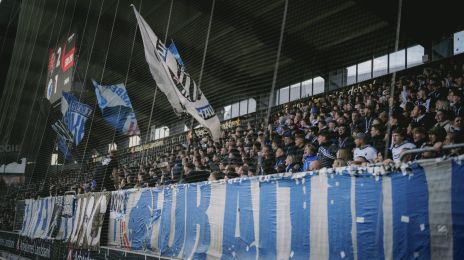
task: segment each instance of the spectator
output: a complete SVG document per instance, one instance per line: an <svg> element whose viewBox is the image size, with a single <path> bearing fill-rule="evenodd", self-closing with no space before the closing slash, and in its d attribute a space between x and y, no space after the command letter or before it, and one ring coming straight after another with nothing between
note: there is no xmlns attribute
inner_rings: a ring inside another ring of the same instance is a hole
<svg viewBox="0 0 464 260"><path fill-rule="evenodd" d="M215 181L220 180L220 175L222 174L218 173L220 172L214 171L212 173L211 171L210 177L209 175L208 181Z"/></svg>
<svg viewBox="0 0 464 260"><path fill-rule="evenodd" d="M418 128L414 128L412 132L414 145L418 148L424 147L428 140L427 139L427 132L425 128L421 127L416 127Z"/></svg>
<svg viewBox="0 0 464 260"><path fill-rule="evenodd" d="M407 150L414 149L417 147L412 143L411 143L406 140L405 139L405 135L404 130L400 128L397 128L393 130L392 135L392 139L393 145L391 149L391 157L394 162L399 162L400 160L401 154Z"/></svg>
<svg viewBox="0 0 464 260"><path fill-rule="evenodd" d="M447 112L444 110L439 110L436 112L435 119L437 122L435 125L435 127L439 127L437 126L444 128L446 132L451 132L451 124L448 118Z"/></svg>
<svg viewBox="0 0 464 260"><path fill-rule="evenodd" d="M357 158L362 157L368 162L373 163L375 159L377 156L377 150L368 144L366 138L367 140L367 135L363 133L360 133L356 136L355 141L356 147L353 152L353 160L357 162Z"/></svg>
<svg viewBox="0 0 464 260"><path fill-rule="evenodd" d="M283 149L279 147L276 151L275 156L276 159L274 167L276 170L280 167L284 165L285 165L286 156Z"/></svg>
<svg viewBox="0 0 464 260"><path fill-rule="evenodd" d="M353 137L351 135L348 131L348 127L345 125L340 125L338 128L338 144L339 148L344 149L352 150L355 146Z"/></svg>
<svg viewBox="0 0 464 260"><path fill-rule="evenodd" d="M411 114L412 119L411 124L412 128L421 127L425 127L423 128L428 129L432 127L435 123L435 121L428 116L426 107L423 105L416 105L412 111Z"/></svg>
<svg viewBox="0 0 464 260"><path fill-rule="evenodd" d="M323 131L319 133L318 138L319 147L318 152L318 156L321 167L325 168L329 168L332 166L333 162L336 158L337 145L330 143L329 138L330 135L327 131Z"/></svg>
<svg viewBox="0 0 464 260"><path fill-rule="evenodd" d="M298 172L300 170L298 165L296 164L295 163L295 157L292 155L288 155L285 161L285 167L286 165L285 172L295 173L293 172Z"/></svg>
<svg viewBox="0 0 464 260"><path fill-rule="evenodd" d="M321 169L321 164L319 160L317 160L312 163L311 164L309 171L316 171Z"/></svg>
<svg viewBox="0 0 464 260"><path fill-rule="evenodd" d="M378 151L376 152L382 152L382 154L385 150L385 135L383 132L382 127L378 124L373 124L370 131L371 137L372 146Z"/></svg>
<svg viewBox="0 0 464 260"><path fill-rule="evenodd" d="M318 149L312 144L307 144L305 147L304 152L304 156L302 161L303 163L303 171L308 171L312 162L318 160L317 153Z"/></svg>
<svg viewBox="0 0 464 260"><path fill-rule="evenodd" d="M449 92L448 99L450 103L451 107L455 117L461 117L464 115L464 111L462 101L463 94L462 93L459 89L455 88L451 88Z"/></svg>
<svg viewBox="0 0 464 260"><path fill-rule="evenodd" d="M340 159L336 159L335 161L334 159L334 162L332 166L332 168L344 167L347 166L347 162L344 160Z"/></svg>

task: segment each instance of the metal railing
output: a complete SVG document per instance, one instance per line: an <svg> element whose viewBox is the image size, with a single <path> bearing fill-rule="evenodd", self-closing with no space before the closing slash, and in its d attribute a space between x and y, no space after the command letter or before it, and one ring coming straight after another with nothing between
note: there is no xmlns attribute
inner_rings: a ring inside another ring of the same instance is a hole
<svg viewBox="0 0 464 260"><path fill-rule="evenodd" d="M404 152L400 155L400 161L402 161L405 156L408 155L421 153L426 152L437 152L437 150L435 148L431 147L426 147L424 148L420 148L408 150ZM440 150L449 150L461 148L464 148L464 143L460 143L458 144L454 144L446 145L442 146Z"/></svg>

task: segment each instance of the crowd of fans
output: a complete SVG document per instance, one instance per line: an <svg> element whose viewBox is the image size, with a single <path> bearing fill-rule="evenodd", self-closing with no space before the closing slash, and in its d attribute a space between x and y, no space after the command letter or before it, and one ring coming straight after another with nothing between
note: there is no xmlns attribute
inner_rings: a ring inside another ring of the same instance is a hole
<svg viewBox="0 0 464 260"><path fill-rule="evenodd" d="M14 228L15 213L16 203L19 200L23 200L27 198L35 197L37 196L36 189L38 185L36 184L25 185L23 184L19 184L7 185L0 177L0 230L13 230Z"/></svg>
<svg viewBox="0 0 464 260"><path fill-rule="evenodd" d="M463 68L455 65L451 68L425 69L417 75L400 77L394 85L394 94L390 93L391 85L386 83L365 85L321 96L313 97L291 104L285 105L273 115L268 126L259 121L250 122L231 130L224 130L219 141L215 142L208 137L197 138L190 133L186 143L178 143L170 153L159 156L132 154L124 156L129 163L119 163L106 176L110 176L111 184L105 186L106 190L143 187L209 180L213 180L287 172L297 172L352 165L366 165L372 163L386 163L430 158L461 153L459 149L442 151L441 146L463 142L464 133L462 124L463 108ZM402 156L404 152L411 149L430 147L430 151Z"/></svg>
<svg viewBox="0 0 464 260"><path fill-rule="evenodd" d="M464 114L463 95L464 83L463 68L453 64L451 68L425 69L416 75L400 77L393 86L394 94L389 83L368 84L305 99L279 107L270 119L268 125L261 121L250 121L233 129L223 131L221 139L215 142L209 137L197 137L190 131L185 143L177 143L170 153L154 155L144 151L121 155L113 153L104 164L78 171L49 178L41 185L39 195L59 195L71 190L78 194L93 191L139 188L211 180L215 180L287 172L291 173L352 165L366 165L372 163L387 163L422 159L459 154L461 150L443 150L441 146L463 142L464 134L462 119ZM428 152L401 156L408 149L432 147Z"/></svg>

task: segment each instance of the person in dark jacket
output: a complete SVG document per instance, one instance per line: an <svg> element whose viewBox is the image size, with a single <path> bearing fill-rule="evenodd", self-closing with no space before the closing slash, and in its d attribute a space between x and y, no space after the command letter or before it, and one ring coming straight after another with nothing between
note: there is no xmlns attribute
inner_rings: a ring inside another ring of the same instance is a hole
<svg viewBox="0 0 464 260"><path fill-rule="evenodd" d="M305 144L305 139L303 134L296 134L295 139L295 147L293 155L294 155L295 162L301 162L304 154Z"/></svg>
<svg viewBox="0 0 464 260"><path fill-rule="evenodd" d="M346 149L351 151L355 146L354 142L354 138L351 135L348 130L349 128L345 125L340 125L338 128L338 144L339 148L341 148Z"/></svg>
<svg viewBox="0 0 464 260"><path fill-rule="evenodd" d="M278 168L285 165L286 154L285 153L281 147L277 148L275 155L275 163L274 167L277 171L277 167Z"/></svg>
<svg viewBox="0 0 464 260"><path fill-rule="evenodd" d="M322 168L326 167L327 168L331 168L334 160L336 159L336 153L338 149L337 145L333 144L329 141L329 138L330 134L326 131L321 131L318 136L319 147L318 152L318 157Z"/></svg>
<svg viewBox="0 0 464 260"><path fill-rule="evenodd" d="M385 135L383 129L380 125L372 125L371 128L370 133L372 145L378 152L383 153L385 152L385 139L384 141Z"/></svg>
<svg viewBox="0 0 464 260"><path fill-rule="evenodd" d="M423 127L426 129L430 129L436 123L435 119L430 116L426 111L426 107L422 105L418 105L414 107L414 108L411 112L411 117L413 118L411 122L411 127L414 128L419 127Z"/></svg>
<svg viewBox="0 0 464 260"><path fill-rule="evenodd" d="M284 135L284 145L283 150L285 154L294 154L295 152L295 143L294 143L292 134L290 132L286 132Z"/></svg>

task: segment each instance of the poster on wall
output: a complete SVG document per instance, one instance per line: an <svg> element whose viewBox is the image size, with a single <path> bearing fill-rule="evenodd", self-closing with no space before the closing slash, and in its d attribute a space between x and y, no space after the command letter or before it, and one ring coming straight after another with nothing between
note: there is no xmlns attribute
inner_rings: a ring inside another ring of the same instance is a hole
<svg viewBox="0 0 464 260"><path fill-rule="evenodd" d="M45 95L50 102L53 103L61 98L61 93L64 91L70 91L73 79L73 70L75 61L76 47L75 45L76 41L76 34L72 33L66 38L59 42L59 43L56 47L49 50L49 57L47 77Z"/></svg>

